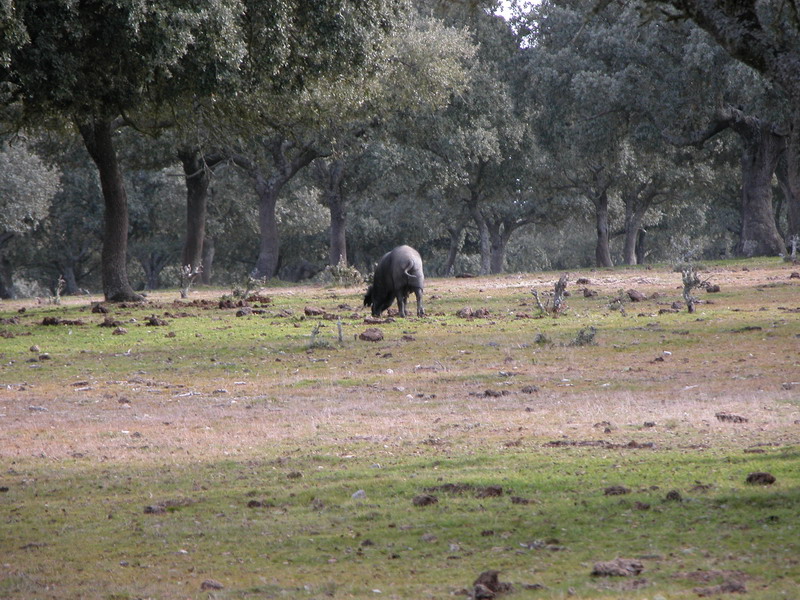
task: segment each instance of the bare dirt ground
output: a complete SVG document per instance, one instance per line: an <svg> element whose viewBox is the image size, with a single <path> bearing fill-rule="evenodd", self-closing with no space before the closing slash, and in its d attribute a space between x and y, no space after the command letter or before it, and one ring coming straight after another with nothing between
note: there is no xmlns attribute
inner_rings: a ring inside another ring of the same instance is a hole
<svg viewBox="0 0 800 600"><path fill-rule="evenodd" d="M182 376L180 370L132 366L124 378L108 378L95 374L57 382L3 381L0 390L0 455L5 461L23 457L44 457L56 460L86 456L104 460L147 460L155 454L172 461L246 454L266 442L290 445L308 440L347 447L347 440L372 442L387 452L411 442L470 445L480 429L481 444L537 444L545 440L604 440L609 443L627 443L634 431L638 440L676 447L725 444L744 448L800 442L800 279L789 278L796 267L777 262L767 266L713 268L701 274L722 288L721 295L704 294L697 315L658 313L680 297L680 275L666 270L614 270L571 274L571 281L584 276L589 284L572 285L571 311L559 318L529 319L536 312L530 289L551 290L558 274L430 280L427 291L429 318L385 325L392 332L379 344L349 340L345 347L275 354L266 343L259 355L246 361L247 373ZM358 303L361 291L289 286L267 290L278 305ZM601 327L597 347L573 347L557 336L576 323ZM624 317L607 308L610 299L633 287L652 299L626 305ZM490 319L456 320L451 316L466 303L489 307ZM347 325L348 337L364 329L362 314ZM733 424L716 416L718 412L744 416L747 422ZM556 341L548 346L532 342L541 330ZM219 292L199 291L191 299L219 299ZM584 300L579 291L585 287L599 292L597 299ZM33 304L30 300L2 305L8 312ZM175 295L154 294L150 300L172 302ZM85 297L66 302L89 304Z"/></svg>

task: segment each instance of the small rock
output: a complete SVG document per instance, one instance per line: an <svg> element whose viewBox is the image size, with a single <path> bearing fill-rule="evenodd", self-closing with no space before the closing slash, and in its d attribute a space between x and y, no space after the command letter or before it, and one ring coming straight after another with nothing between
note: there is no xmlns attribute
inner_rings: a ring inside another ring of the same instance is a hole
<svg viewBox="0 0 800 600"><path fill-rule="evenodd" d="M656 426L656 424L655 422L647 421L642 425L646 428L651 428Z"/></svg>
<svg viewBox="0 0 800 600"><path fill-rule="evenodd" d="M438 503L438 497L428 494L421 494L414 497L412 501L414 506L422 507L432 505Z"/></svg>
<svg viewBox="0 0 800 600"><path fill-rule="evenodd" d="M606 487L603 494L608 496L619 495L625 495L630 493L631 491L630 489L624 486L618 485Z"/></svg>
<svg viewBox="0 0 800 600"><path fill-rule="evenodd" d="M792 272L789 277L791 279L800 279L800 272Z"/></svg>
<svg viewBox="0 0 800 600"><path fill-rule="evenodd" d="M630 289L626 291L628 296L632 302L640 302L646 300L646 295L634 289Z"/></svg>
<svg viewBox="0 0 800 600"><path fill-rule="evenodd" d="M202 582L200 586L201 590L220 590L224 589L224 585L216 580L211 579L207 579Z"/></svg>
<svg viewBox="0 0 800 600"><path fill-rule="evenodd" d="M776 479L772 474L765 472L753 472L748 475L746 479L746 483L754 485L771 485L775 483Z"/></svg>
<svg viewBox="0 0 800 600"><path fill-rule="evenodd" d="M116 327L112 333L112 335L126 335L128 332L126 328L122 327Z"/></svg>
<svg viewBox="0 0 800 600"><path fill-rule="evenodd" d="M706 291L709 293L719 293L721 290L720 286L716 284L706 285Z"/></svg>
<svg viewBox="0 0 800 600"><path fill-rule="evenodd" d="M367 496L366 492L362 489L360 489L353 493L351 496L352 499L359 500L365 499L368 497Z"/></svg>
<svg viewBox="0 0 800 600"><path fill-rule="evenodd" d="M321 316L325 314L324 310L320 308L312 306L306 306L304 309L304 314L307 316Z"/></svg>
<svg viewBox="0 0 800 600"><path fill-rule="evenodd" d="M493 598L495 594L509 592L513 589L511 584L499 581L499 571L495 570L487 570L480 574L473 584L475 590L477 591L479 587L484 588L492 594L491 596L484 596Z"/></svg>
<svg viewBox="0 0 800 600"><path fill-rule="evenodd" d="M363 332L359 335L359 339L364 340L362 341L377 342L385 339L381 330L377 328L368 328Z"/></svg>
<svg viewBox="0 0 800 600"><path fill-rule="evenodd" d="M746 593L747 591L746 587L743 583L736 581L727 581L719 585L703 588L694 588L693 592L702 597L733 593Z"/></svg>
<svg viewBox="0 0 800 600"><path fill-rule="evenodd" d="M598 293L596 290L592 290L588 288L583 288L583 296L586 298L594 297L598 295Z"/></svg>
<svg viewBox="0 0 800 600"><path fill-rule="evenodd" d="M667 501L676 502L682 502L682 495L676 490L672 490L667 493L665 498Z"/></svg>
<svg viewBox="0 0 800 600"><path fill-rule="evenodd" d="M40 352L40 348L38 345L34 345L29 348L30 353L31 352L34 353L38 353Z"/></svg>
<svg viewBox="0 0 800 600"><path fill-rule="evenodd" d="M460 318L469 318L473 317L473 311L471 307L465 307L457 311L456 316Z"/></svg>
<svg viewBox="0 0 800 600"><path fill-rule="evenodd" d="M539 390L538 386L534 385L527 385L529 386L524 386L521 390L522 393L529 394L533 394L538 392Z"/></svg>
<svg viewBox="0 0 800 600"><path fill-rule="evenodd" d="M723 412L715 413L715 417L721 422L744 423L748 422L747 418L729 413Z"/></svg>
<svg viewBox="0 0 800 600"><path fill-rule="evenodd" d="M640 574L644 569L642 563L637 560L631 559L618 558L611 561L595 563L591 576L606 576L604 577L615 576L626 577Z"/></svg>

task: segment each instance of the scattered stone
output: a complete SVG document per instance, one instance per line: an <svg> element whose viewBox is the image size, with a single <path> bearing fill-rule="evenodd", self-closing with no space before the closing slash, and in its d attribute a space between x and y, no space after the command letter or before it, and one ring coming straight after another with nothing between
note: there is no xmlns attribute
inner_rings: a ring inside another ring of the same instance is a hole
<svg viewBox="0 0 800 600"><path fill-rule="evenodd" d="M792 272L789 277L791 279L800 279L800 272Z"/></svg>
<svg viewBox="0 0 800 600"><path fill-rule="evenodd" d="M628 296L632 302L639 302L643 301L647 299L646 295L634 289L628 289L626 292Z"/></svg>
<svg viewBox="0 0 800 600"><path fill-rule="evenodd" d="M247 503L248 508L258 508L263 507L263 502L258 500L251 500Z"/></svg>
<svg viewBox="0 0 800 600"><path fill-rule="evenodd" d="M665 497L666 501L675 502L682 502L682 495L676 490L672 490L667 493Z"/></svg>
<svg viewBox="0 0 800 600"><path fill-rule="evenodd" d="M167 326L168 322L165 320L160 318L155 315L152 315L145 320L145 324L149 326Z"/></svg>
<svg viewBox="0 0 800 600"><path fill-rule="evenodd" d="M748 475L746 479L746 483L754 485L770 485L774 484L776 480L775 476L769 473L765 472L753 472Z"/></svg>
<svg viewBox="0 0 800 600"><path fill-rule="evenodd" d="M359 489L351 495L351 498L355 500L362 500L367 498L367 494L366 493L363 489Z"/></svg>
<svg viewBox="0 0 800 600"><path fill-rule="evenodd" d="M201 590L220 590L224 589L224 585L216 580L211 579L207 579L202 582L200 586Z"/></svg>
<svg viewBox="0 0 800 600"><path fill-rule="evenodd" d="M711 284L706 286L706 291L709 293L718 293L722 290L718 284Z"/></svg>
<svg viewBox="0 0 800 600"><path fill-rule="evenodd" d="M587 278L581 277L576 280L576 284L579 285L589 285L591 281Z"/></svg>
<svg viewBox="0 0 800 600"><path fill-rule="evenodd" d="M103 305L99 303L97 303L92 306L91 312L97 314L105 314L109 312L109 309Z"/></svg>
<svg viewBox="0 0 800 600"><path fill-rule="evenodd" d="M304 314L307 316L321 316L325 315L325 311L319 307L309 306L304 306Z"/></svg>
<svg viewBox="0 0 800 600"><path fill-rule="evenodd" d="M253 314L253 309L248 306L238 308L235 314L236 317L240 317L249 316Z"/></svg>
<svg viewBox="0 0 800 600"><path fill-rule="evenodd" d="M655 422L647 421L643 423L643 426L646 428L651 428L656 426L656 424Z"/></svg>
<svg viewBox="0 0 800 600"><path fill-rule="evenodd" d="M715 417L721 422L744 423L748 422L748 419L744 417L725 412L719 412L715 413Z"/></svg>
<svg viewBox="0 0 800 600"><path fill-rule="evenodd" d="M539 392L539 387L535 385L527 385L529 386L524 386L521 390L522 393L529 394L533 394Z"/></svg>
<svg viewBox="0 0 800 600"><path fill-rule="evenodd" d="M588 288L583 288L583 296L586 298L594 297L598 295L598 293L596 290L592 290Z"/></svg>
<svg viewBox="0 0 800 600"><path fill-rule="evenodd" d="M474 318L487 318L491 315L490 314L489 310L485 308L478 308L473 314Z"/></svg>
<svg viewBox="0 0 800 600"><path fill-rule="evenodd" d="M128 333L127 329L123 327L116 327L113 332L112 330L112 335L124 335Z"/></svg>
<svg viewBox="0 0 800 600"><path fill-rule="evenodd" d="M624 486L616 485L605 488L604 495L608 496L621 495L625 495L630 493L631 491L630 489Z"/></svg>
<svg viewBox="0 0 800 600"><path fill-rule="evenodd" d="M702 597L733 593L748 593L745 584L738 581L727 581L719 585L702 588L694 588L693 592Z"/></svg>
<svg viewBox="0 0 800 600"><path fill-rule="evenodd" d="M465 307L457 311L456 316L460 318L472 318L474 313L471 307Z"/></svg>
<svg viewBox="0 0 800 600"><path fill-rule="evenodd" d="M591 576L598 576L609 577L613 576L626 577L638 575L644 570L642 563L637 560L631 559L618 558L611 561L605 562L599 562L595 563Z"/></svg>
<svg viewBox="0 0 800 600"><path fill-rule="evenodd" d="M639 510L648 510L652 507L649 503L645 503L638 501L637 500L634 504L634 509Z"/></svg>
<svg viewBox="0 0 800 600"><path fill-rule="evenodd" d="M476 494L476 498L499 497L503 495L503 487L494 485L489 485L479 489Z"/></svg>
<svg viewBox="0 0 800 600"><path fill-rule="evenodd" d="M104 318L103 322L98 325L101 327L115 328L123 326L121 322L108 316Z"/></svg>
<svg viewBox="0 0 800 600"><path fill-rule="evenodd" d="M430 543L434 542L438 540L437 536L431 533L426 533L421 536L421 539L423 542Z"/></svg>
<svg viewBox="0 0 800 600"><path fill-rule="evenodd" d="M422 507L432 505L438 503L438 497L428 494L421 494L414 497L412 501L413 505L418 507Z"/></svg>
<svg viewBox="0 0 800 600"><path fill-rule="evenodd" d="M489 598L494 598L497 593L506 593L512 591L513 586L509 583L499 581L499 571L495 570L488 570L481 573L473 583L473 587L475 592L474 597L479 598L478 594L479 588L484 595L487 591L492 595L485 595L480 597Z"/></svg>
<svg viewBox="0 0 800 600"><path fill-rule="evenodd" d="M298 471L292 471L287 474L287 478L292 479L299 479L303 477L302 473Z"/></svg>
<svg viewBox="0 0 800 600"><path fill-rule="evenodd" d="M526 505L530 504L530 500L526 498L518 496L512 496L510 499L512 504L522 505Z"/></svg>
<svg viewBox="0 0 800 600"><path fill-rule="evenodd" d="M359 335L359 339L364 340L362 341L377 342L385 339L381 330L377 328L368 328L363 332Z"/></svg>

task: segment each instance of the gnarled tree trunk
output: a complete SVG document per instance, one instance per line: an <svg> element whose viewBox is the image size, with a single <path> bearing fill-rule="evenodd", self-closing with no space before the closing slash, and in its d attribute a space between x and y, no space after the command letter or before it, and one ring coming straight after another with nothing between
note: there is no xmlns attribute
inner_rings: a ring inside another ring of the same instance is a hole
<svg viewBox="0 0 800 600"><path fill-rule="evenodd" d="M183 167L186 189L186 214L187 218L185 239L181 259L181 267L189 267L193 273L202 267L202 257L207 213L208 191L210 183L211 166L198 148L183 148L178 151L178 155Z"/></svg>
<svg viewBox="0 0 800 600"><path fill-rule="evenodd" d="M777 229L772 204L772 179L785 146L785 141L782 136L775 133L771 124L754 120L744 126L734 125L734 128L746 144L741 159L742 180L741 195L741 209L742 225L740 241L736 250L739 255L774 256L785 252L785 244Z"/></svg>
<svg viewBox="0 0 800 600"><path fill-rule="evenodd" d="M593 198L595 206L595 217L597 237L595 248L595 258L597 267L612 267L613 263L610 252L609 213L607 192L605 189Z"/></svg>
<svg viewBox="0 0 800 600"><path fill-rule="evenodd" d="M112 139L112 124L110 120L102 119L95 119L79 125L79 129L89 154L98 169L105 206L103 244L101 259L101 271L103 290L106 301L113 302L139 301L144 298L135 292L129 283L127 271L128 225L128 205L127 196Z"/></svg>

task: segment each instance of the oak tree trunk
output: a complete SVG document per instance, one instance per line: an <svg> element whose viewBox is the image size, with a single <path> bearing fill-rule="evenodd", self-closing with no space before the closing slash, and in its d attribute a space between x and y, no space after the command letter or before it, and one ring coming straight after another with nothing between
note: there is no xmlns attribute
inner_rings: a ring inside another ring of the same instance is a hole
<svg viewBox="0 0 800 600"><path fill-rule="evenodd" d="M98 169L105 208L104 219L103 246L101 256L101 269L102 283L105 300L111 302L141 301L143 297L135 292L129 283L127 270L128 218L128 207L127 196L112 139L112 124L110 120L96 119L80 125L79 128L87 150Z"/></svg>
<svg viewBox="0 0 800 600"><path fill-rule="evenodd" d="M11 240L14 234L8 232L0 233L0 299L13 299L16 295L13 284L13 277L14 267L2 251L4 246Z"/></svg>
<svg viewBox="0 0 800 600"><path fill-rule="evenodd" d="M258 279L273 277L277 273L279 257L279 243L276 210L277 199L283 183L273 178L266 180L259 172L256 176L256 188L259 204L259 222L260 234L259 251L255 266L251 273L252 277Z"/></svg>
<svg viewBox="0 0 800 600"><path fill-rule="evenodd" d="M596 227L597 237L595 251L596 267L612 267L613 264L610 252L609 213L607 192L604 190L594 198Z"/></svg>
<svg viewBox="0 0 800 600"><path fill-rule="evenodd" d="M210 173L202 153L197 148L188 148L179 150L178 155L183 167L185 179L187 204L186 205L186 232L181 261L181 267L189 266L192 272L196 272L198 267L202 268L203 244L204 244L207 213L208 190L210 183Z"/></svg>
<svg viewBox="0 0 800 600"><path fill-rule="evenodd" d="M462 223L454 227L448 227L447 231L450 239L448 256L442 270L442 275L447 276L452 276L454 273L454 266L459 252L463 244L464 238L464 227Z"/></svg>
<svg viewBox="0 0 800 600"><path fill-rule="evenodd" d="M764 256L775 256L785 251L785 244L778 231L775 221L772 203L772 177L776 170L778 161L785 146L783 137L774 133L771 126L764 124L757 128L753 128L747 137L742 136L746 144L741 159L742 182L741 193L741 211L742 225L740 241L736 250L739 255Z"/></svg>
<svg viewBox="0 0 800 600"><path fill-rule="evenodd" d="M201 282L205 285L209 285L212 283L213 269L213 265L215 253L215 249L214 238L209 236L205 236L203 245L202 256L202 270L200 276Z"/></svg>

